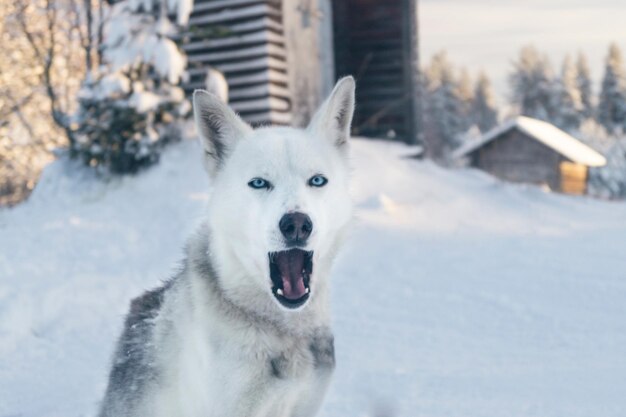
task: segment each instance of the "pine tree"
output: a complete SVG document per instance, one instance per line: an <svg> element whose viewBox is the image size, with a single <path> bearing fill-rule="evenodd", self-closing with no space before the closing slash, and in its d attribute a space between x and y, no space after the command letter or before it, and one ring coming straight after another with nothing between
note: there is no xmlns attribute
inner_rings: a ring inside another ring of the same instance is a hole
<svg viewBox="0 0 626 417"><path fill-rule="evenodd" d="M449 151L457 146L459 135L464 132L465 126L463 103L460 96L459 84L453 67L448 60L444 51L434 55L426 72L426 88L425 133L426 139L429 146L429 152L436 158L444 158Z"/></svg>
<svg viewBox="0 0 626 417"><path fill-rule="evenodd" d="M591 75L586 56L582 53L579 52L576 66L577 68L577 84L581 99L582 107L582 114L585 119L592 118L594 114L592 83Z"/></svg>
<svg viewBox="0 0 626 417"><path fill-rule="evenodd" d="M178 122L189 114L190 106L178 84L185 75L186 58L171 38L179 31L177 25L186 24L192 5L191 0L123 0L113 5L107 28L107 36L103 51L104 66L95 78L86 80L79 94L80 108L76 116L78 140L71 153L91 166L101 167L115 173L133 172L158 160L161 148L167 143L180 137Z"/></svg>
<svg viewBox="0 0 626 417"><path fill-rule="evenodd" d="M509 79L511 86L513 104L517 106L521 114L543 120L552 121L555 115L555 85L553 71L550 63L547 57L540 55L536 49L530 45L522 49L518 61L514 63L514 69Z"/></svg>
<svg viewBox="0 0 626 417"><path fill-rule="evenodd" d="M584 110L580 91L578 87L578 76L577 69L570 57L566 56L563 62L561 75L557 85L557 90L554 123L561 128L567 131L573 131L579 128L584 117L583 112Z"/></svg>
<svg viewBox="0 0 626 417"><path fill-rule="evenodd" d="M462 68L459 74L458 83L458 96L462 112L462 132L464 133L473 126L472 106L474 98L474 90L471 77L467 69L466 68Z"/></svg>
<svg viewBox="0 0 626 417"><path fill-rule="evenodd" d="M598 106L598 121L611 133L617 133L626 130L626 75L623 64L622 55L616 43L610 45L608 56L606 60L605 71L604 77L602 83Z"/></svg>
<svg viewBox="0 0 626 417"><path fill-rule="evenodd" d="M474 97L472 103L472 115L474 123L477 125L481 132L485 132L494 127L497 123L497 107L495 101L495 97L489 80L487 76L484 72L481 72L477 80L474 91Z"/></svg>

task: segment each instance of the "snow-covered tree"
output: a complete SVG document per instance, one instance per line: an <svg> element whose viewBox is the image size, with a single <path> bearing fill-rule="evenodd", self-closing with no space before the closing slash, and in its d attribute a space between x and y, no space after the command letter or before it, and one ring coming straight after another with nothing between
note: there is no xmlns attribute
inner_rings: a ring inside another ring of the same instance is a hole
<svg viewBox="0 0 626 417"><path fill-rule="evenodd" d="M495 126L498 120L498 112L492 87L488 77L484 72L481 72L478 77L474 90L474 95L472 103L472 110L471 112L474 123L477 125L481 132L485 132Z"/></svg>
<svg viewBox="0 0 626 417"><path fill-rule="evenodd" d="M472 110L472 106L474 98L474 90L471 77L468 70L465 67L460 70L458 81L458 96L463 115L462 122L463 132L467 131L474 124Z"/></svg>
<svg viewBox="0 0 626 417"><path fill-rule="evenodd" d="M424 132L431 156L439 159L445 157L447 153L458 145L459 136L467 129L463 102L461 98L459 85L454 68L447 58L445 52L441 52L433 56L430 64L425 73L425 92L426 96L425 105L425 127Z"/></svg>
<svg viewBox="0 0 626 417"><path fill-rule="evenodd" d="M532 46L527 46L522 49L518 59L514 64L514 69L509 78L511 89L511 96L513 104L516 106L521 114L543 120L552 121L555 114L555 89L554 74L550 63L547 57L542 55Z"/></svg>
<svg viewBox="0 0 626 417"><path fill-rule="evenodd" d="M626 127L626 74L622 57L621 52L616 43L610 44L609 53L606 60L604 77L602 83L598 106L598 121L611 133L618 133L624 131Z"/></svg>
<svg viewBox="0 0 626 417"><path fill-rule="evenodd" d="M75 146L72 151L89 165L103 167L115 173L132 172L157 160L162 146L180 136L177 122L188 115L190 107L179 84L185 75L186 57L171 38L178 32L178 25L186 25L192 6L191 0L124 0L113 5L106 31L106 40L103 50L103 59L105 64L94 78L87 78L79 95L81 107L76 117L76 123L79 127Z"/></svg>
<svg viewBox="0 0 626 417"><path fill-rule="evenodd" d="M566 56L563 62L561 74L557 84L557 93L556 97L557 102L555 108L554 123L561 128L567 131L573 131L579 128L584 116L584 108L578 84L578 79L577 68L569 56Z"/></svg>
<svg viewBox="0 0 626 417"><path fill-rule="evenodd" d="M462 101L470 103L473 99L474 95L474 91L472 83L472 79L469 72L465 67L460 70L458 81L458 89L459 97Z"/></svg>
<svg viewBox="0 0 626 417"><path fill-rule="evenodd" d="M591 73L589 67L586 56L582 53L579 53L576 65L577 73L577 85L580 95L582 106L582 111L584 119L592 118L594 115L594 111L593 94Z"/></svg>

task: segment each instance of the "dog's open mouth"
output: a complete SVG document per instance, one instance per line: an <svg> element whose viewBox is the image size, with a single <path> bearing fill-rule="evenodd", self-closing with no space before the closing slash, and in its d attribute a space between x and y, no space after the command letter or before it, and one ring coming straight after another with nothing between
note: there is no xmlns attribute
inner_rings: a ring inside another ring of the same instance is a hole
<svg viewBox="0 0 626 417"><path fill-rule="evenodd" d="M284 306L288 308L298 308L306 302L310 294L309 284L313 266L313 252L299 249L291 249L289 250L269 253L270 277L273 285L272 292L279 302Z"/></svg>

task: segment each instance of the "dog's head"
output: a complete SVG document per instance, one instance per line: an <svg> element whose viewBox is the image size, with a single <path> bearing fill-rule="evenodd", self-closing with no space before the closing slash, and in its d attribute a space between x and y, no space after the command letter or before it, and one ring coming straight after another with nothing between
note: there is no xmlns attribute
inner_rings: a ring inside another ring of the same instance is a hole
<svg viewBox="0 0 626 417"><path fill-rule="evenodd" d="M354 81L351 76L340 80L306 129L282 127L265 127L254 130L216 97L204 91L195 91L193 100L196 125L204 147L206 168L213 181L213 191L209 206L209 225L211 236L211 256L226 295L239 304L246 303L265 304L269 301L283 310L299 310L326 288L325 279L334 255L351 220L352 210L348 187L348 143L354 107ZM264 301L258 299L258 293L263 295Z"/></svg>

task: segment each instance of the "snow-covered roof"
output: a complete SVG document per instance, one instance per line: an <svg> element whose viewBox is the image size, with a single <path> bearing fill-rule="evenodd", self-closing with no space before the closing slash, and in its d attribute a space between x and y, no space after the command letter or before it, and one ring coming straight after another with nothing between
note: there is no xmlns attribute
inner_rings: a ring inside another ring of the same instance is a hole
<svg viewBox="0 0 626 417"><path fill-rule="evenodd" d="M576 163L592 167L604 166L606 163L606 158L595 150L550 123L524 116L518 116L492 129L476 140L471 141L463 145L453 152L453 157L458 158L468 155L474 151L490 142L505 132L511 129L516 128L531 137L552 149Z"/></svg>

